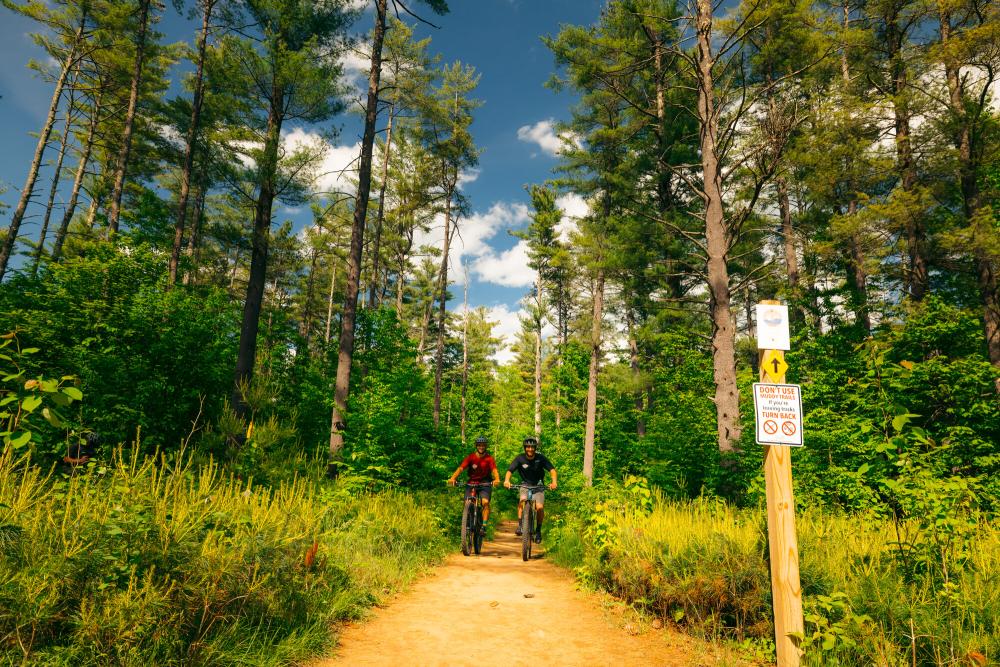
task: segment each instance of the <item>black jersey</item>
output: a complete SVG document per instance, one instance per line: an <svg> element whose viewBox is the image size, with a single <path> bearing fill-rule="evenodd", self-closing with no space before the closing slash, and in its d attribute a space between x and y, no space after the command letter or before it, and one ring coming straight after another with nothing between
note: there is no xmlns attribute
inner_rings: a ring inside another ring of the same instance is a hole
<svg viewBox="0 0 1000 667"><path fill-rule="evenodd" d="M544 477L545 472L553 470L554 466L545 456L539 453L535 454L534 458L529 460L527 456L522 453L514 459L508 468L509 473L517 471L523 483L533 485L537 485L541 483Z"/></svg>

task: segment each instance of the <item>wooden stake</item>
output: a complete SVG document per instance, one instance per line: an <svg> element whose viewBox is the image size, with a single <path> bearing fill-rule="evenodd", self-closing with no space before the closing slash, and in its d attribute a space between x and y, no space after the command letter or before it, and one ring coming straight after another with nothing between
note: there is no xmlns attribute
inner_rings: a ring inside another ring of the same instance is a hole
<svg viewBox="0 0 1000 667"><path fill-rule="evenodd" d="M766 494L771 581L774 618L777 667L798 667L801 658L800 641L795 635L802 636L804 630L793 492L791 464L791 447L785 446L764 445L764 466ZM760 382L785 384L785 374L771 375L762 362L760 366ZM780 305L778 301L766 300L761 304ZM760 350L761 360L768 350ZM783 359L783 351L773 351Z"/></svg>

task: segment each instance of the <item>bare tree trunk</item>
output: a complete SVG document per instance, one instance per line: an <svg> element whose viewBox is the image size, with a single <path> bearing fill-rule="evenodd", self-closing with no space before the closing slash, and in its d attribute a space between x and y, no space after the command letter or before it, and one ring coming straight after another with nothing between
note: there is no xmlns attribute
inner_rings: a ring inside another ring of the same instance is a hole
<svg viewBox="0 0 1000 667"><path fill-rule="evenodd" d="M304 338L307 355L311 356L311 344L313 324L313 314L312 310L314 293L315 276L318 252L314 246L311 250L310 266L308 275L302 326L301 333Z"/></svg>
<svg viewBox="0 0 1000 667"><path fill-rule="evenodd" d="M378 108L378 98L382 61L382 50L385 33L387 0L377 0L364 128L359 169L359 181L352 225L344 304L341 316L341 330L339 340L338 361L331 421L330 456L335 459L344 447L344 417L347 407L354 347L357 303L363 247L363 240L371 183L371 164Z"/></svg>
<svg viewBox="0 0 1000 667"><path fill-rule="evenodd" d="M211 15L216 0L202 0L203 12L203 22L198 41L198 50L191 116L186 141L184 161L182 169L178 205L171 256L169 261L167 290L171 288L176 282L186 217L195 149L199 129L204 89L204 67L207 44L207 36L210 26Z"/></svg>
<svg viewBox="0 0 1000 667"><path fill-rule="evenodd" d="M334 294L336 279L336 266L335 257L331 259L331 277L329 286L327 306L327 311L325 327L325 335L324 340L329 345L331 330L331 325L333 313Z"/></svg>
<svg viewBox="0 0 1000 667"><path fill-rule="evenodd" d="M372 280L369 293L369 309L377 306L376 296L378 281L381 237L384 218L384 203L387 186L388 167L391 148L391 144L395 103L389 105L385 146L382 164L380 188L372 253Z"/></svg>
<svg viewBox="0 0 1000 667"><path fill-rule="evenodd" d="M118 233L121 202L130 153L146 48L146 40L149 20L150 0L141 0L140 7L139 29L129 97L129 103L125 118L121 145L115 172L111 206L108 223L108 238Z"/></svg>
<svg viewBox="0 0 1000 667"><path fill-rule="evenodd" d="M206 186L203 178L197 190L195 205L195 217L192 225L190 238L185 252L188 258L189 268L185 273L183 279L183 285L193 284L197 276L199 267L199 256L198 252L203 224L206 195Z"/></svg>
<svg viewBox="0 0 1000 667"><path fill-rule="evenodd" d="M779 176L776 181L779 210L781 220L783 245L788 283L793 295L798 294L799 284L799 270L795 242L794 232L787 182L783 176Z"/></svg>
<svg viewBox="0 0 1000 667"><path fill-rule="evenodd" d="M536 305L535 356L534 389L534 430L536 438L540 438L541 432L541 393L542 361L541 349L542 331L542 279L540 270L536 275Z"/></svg>
<svg viewBox="0 0 1000 667"><path fill-rule="evenodd" d="M44 246L47 236L50 218L62 173L62 168L72 128L73 110L75 105L73 88L70 90L64 126L60 139L59 147L45 212L40 230L38 244L35 250L32 268L32 276L36 276L44 250Z"/></svg>
<svg viewBox="0 0 1000 667"><path fill-rule="evenodd" d="M601 350L602 325L605 275L603 267L599 267L594 282L592 317L591 342L591 354L589 370L586 409L585 434L583 466L583 474L586 486L593 486L593 466L596 429L596 414L597 388Z"/></svg>
<svg viewBox="0 0 1000 667"><path fill-rule="evenodd" d="M79 194L89 161L100 113L103 88L99 88L95 95L91 117L88 126L87 135L81 148L81 152L69 200L64 211L62 219L56 235L51 255L52 261L56 261L60 258L66 235L77 205Z"/></svg>
<svg viewBox="0 0 1000 667"><path fill-rule="evenodd" d="M461 441L464 447L466 443L467 407L468 361L468 321L469 317L468 300L468 283L469 279L467 266L464 266L464 273L465 280L464 289L463 347L463 363L462 380L461 403Z"/></svg>
<svg viewBox="0 0 1000 667"><path fill-rule="evenodd" d="M705 224L708 259L707 266L711 316L713 325L712 342L715 391L714 400L717 414L718 446L724 456L736 452L741 434L741 425L739 419L739 398L736 380L735 351L735 333L732 320L730 288L727 261L730 240L724 216L720 165L717 152L718 118L715 107L713 70L715 57L711 49L713 5L711 0L697 0L697 48L698 112L705 207Z"/></svg>
<svg viewBox="0 0 1000 667"><path fill-rule="evenodd" d="M433 415L433 422L436 430L439 425L441 402L441 390L443 370L443 363L446 317L447 288L448 282L448 266L450 247L452 200L453 191L449 189L445 203L445 223L442 262L441 266L438 293L439 305L437 343L435 362L435 385Z"/></svg>
<svg viewBox="0 0 1000 667"><path fill-rule="evenodd" d="M429 329L431 312L433 305L433 297L430 302L431 303L425 302L423 306L423 313L420 334L417 351L418 358L422 358Z"/></svg>
<svg viewBox="0 0 1000 667"><path fill-rule="evenodd" d="M272 87L269 113L263 153L259 166L260 179L258 196L255 209L251 258L234 379L232 406L238 417L244 418L248 409L244 392L252 377L255 362L260 316L266 282L266 273L273 202L276 195L276 180L280 134L284 111L285 93L283 86L276 84Z"/></svg>
<svg viewBox="0 0 1000 667"><path fill-rule="evenodd" d="M97 211L102 202L102 198L99 194L92 197L88 210L86 221L86 226L88 233L92 232L95 223Z"/></svg>
<svg viewBox="0 0 1000 667"><path fill-rule="evenodd" d="M63 89L70 73L75 66L78 45L83 34L87 14L83 14L75 35L73 44L64 60L56 82L47 117L39 136L32 162L17 205L13 214L3 244L0 248L0 281L4 277L28 204L32 196L43 156L51 135Z"/></svg>
<svg viewBox="0 0 1000 667"><path fill-rule="evenodd" d="M646 435L646 429L644 414L644 389L641 385L641 377L639 359L639 348L635 330L635 317L630 308L626 315L630 356L630 368L635 388L633 392L636 415L636 429L637 437L641 439Z"/></svg>

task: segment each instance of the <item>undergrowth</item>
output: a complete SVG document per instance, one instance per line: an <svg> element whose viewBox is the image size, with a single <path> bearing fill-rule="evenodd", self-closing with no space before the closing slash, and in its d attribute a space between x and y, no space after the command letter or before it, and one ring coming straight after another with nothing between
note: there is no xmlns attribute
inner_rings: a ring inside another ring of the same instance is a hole
<svg viewBox="0 0 1000 667"><path fill-rule="evenodd" d="M438 518L404 494L359 492L345 483L326 486L298 478L269 488L242 481L210 462L196 465L184 457L141 458L137 452L117 450L108 462L67 473L45 472L8 448L0 457L0 662L48 665L291 664L321 651L333 642L333 623L360 616L364 610L399 588L447 549Z"/></svg>

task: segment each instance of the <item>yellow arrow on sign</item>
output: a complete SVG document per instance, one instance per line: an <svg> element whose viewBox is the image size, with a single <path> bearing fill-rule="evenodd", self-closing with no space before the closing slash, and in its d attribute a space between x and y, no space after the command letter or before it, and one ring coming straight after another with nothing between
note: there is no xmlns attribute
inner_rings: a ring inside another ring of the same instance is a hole
<svg viewBox="0 0 1000 667"><path fill-rule="evenodd" d="M788 364L785 362L783 351L771 349L764 352L762 363L762 368L771 379L776 381L783 378L788 368Z"/></svg>

